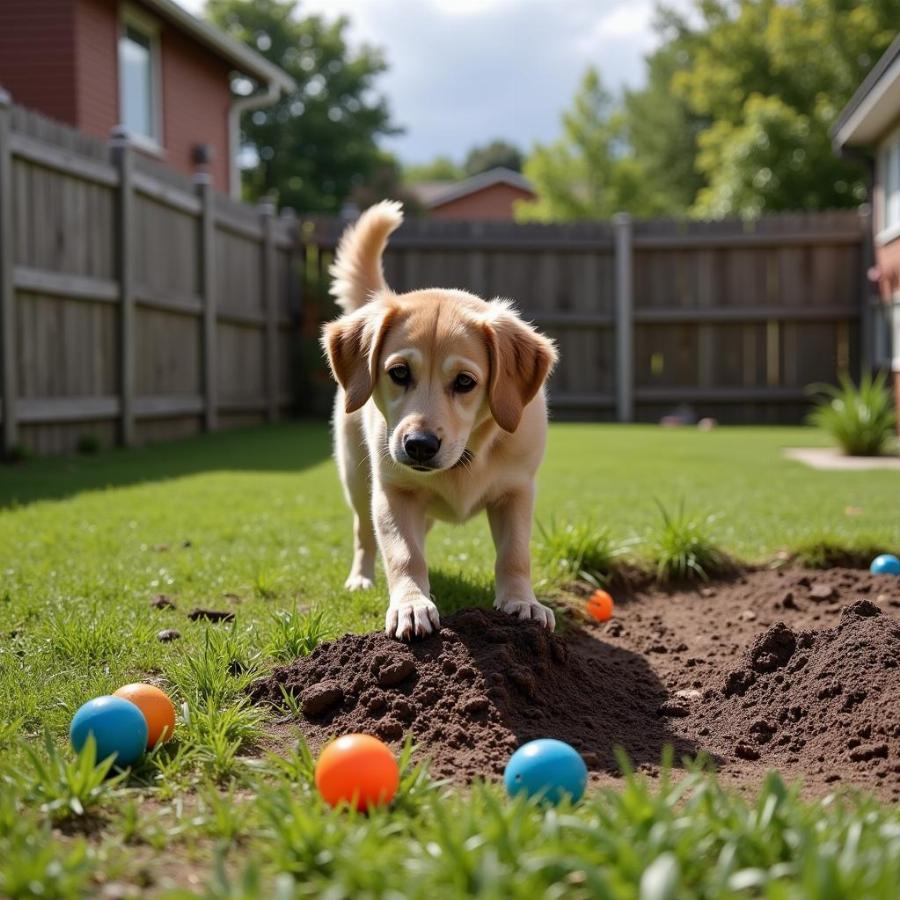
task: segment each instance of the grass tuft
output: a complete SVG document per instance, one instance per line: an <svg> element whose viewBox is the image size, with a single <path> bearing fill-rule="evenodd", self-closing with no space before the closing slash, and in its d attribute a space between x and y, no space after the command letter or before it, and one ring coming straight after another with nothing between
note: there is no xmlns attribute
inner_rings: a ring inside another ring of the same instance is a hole
<svg viewBox="0 0 900 900"><path fill-rule="evenodd" d="M24 751L31 764L28 782L29 800L39 805L40 811L56 823L72 817L83 817L100 805L116 786L123 781L127 773L120 773L110 777L114 761L114 755L97 762L95 738L90 733L82 750L72 759L67 759L59 750L49 732L44 733L44 755L30 745L25 746Z"/></svg>
<svg viewBox="0 0 900 900"><path fill-rule="evenodd" d="M559 524L554 516L547 525L537 521L538 534L535 544L535 562L546 583L555 583L579 577L602 583L608 580L627 548L627 544L616 540L609 528L588 520Z"/></svg>
<svg viewBox="0 0 900 900"><path fill-rule="evenodd" d="M309 655L325 638L330 629L330 624L327 614L319 608L305 614L301 612L296 607L292 610L279 610L271 615L273 626L266 652L275 659L282 662L290 661L299 657Z"/></svg>
<svg viewBox="0 0 900 900"><path fill-rule="evenodd" d="M648 542L648 553L658 581L664 584L695 580L705 580L727 574L734 570L734 562L715 543L712 537L713 516L702 517L685 512L683 500L675 514L671 513L657 500L661 518L659 525L651 532Z"/></svg>
<svg viewBox="0 0 900 900"><path fill-rule="evenodd" d="M839 386L824 384L810 386L810 391L820 395L819 405L809 416L810 423L823 429L836 441L846 455L857 456L875 456L885 452L895 433L896 420L891 394L887 387L885 372L879 372L874 378L866 371L857 388L846 373L840 375Z"/></svg>

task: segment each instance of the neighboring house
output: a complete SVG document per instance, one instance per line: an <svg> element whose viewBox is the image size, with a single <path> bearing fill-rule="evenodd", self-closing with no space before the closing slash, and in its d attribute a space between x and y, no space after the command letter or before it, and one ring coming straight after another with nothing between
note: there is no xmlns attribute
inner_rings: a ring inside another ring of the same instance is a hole
<svg viewBox="0 0 900 900"><path fill-rule="evenodd" d="M138 148L168 165L189 174L205 167L219 190L238 196L240 185L237 164L240 112L270 104L295 85L288 75L254 51L192 15L170 0L0 0L0 85L10 92L14 101L96 137L108 138L114 128L121 125ZM232 84L247 88L247 93L234 94Z"/></svg>
<svg viewBox="0 0 900 900"><path fill-rule="evenodd" d="M460 182L432 182L414 185L410 189L422 205L428 218L455 220L514 221L514 205L517 200L535 200L536 194L530 182L519 173L509 169L498 167Z"/></svg>
<svg viewBox="0 0 900 900"><path fill-rule="evenodd" d="M832 130L832 136L836 150L846 155L863 155L874 163L873 217L876 266L871 275L878 283L881 295L889 310L891 324L882 339L883 352L891 361L897 405L900 414L900 36L898 36L874 67L841 113Z"/></svg>

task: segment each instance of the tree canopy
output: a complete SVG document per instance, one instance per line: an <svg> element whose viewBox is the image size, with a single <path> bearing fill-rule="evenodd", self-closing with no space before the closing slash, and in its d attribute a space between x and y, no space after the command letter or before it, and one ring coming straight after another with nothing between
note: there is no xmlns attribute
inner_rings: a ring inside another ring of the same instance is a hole
<svg viewBox="0 0 900 900"><path fill-rule="evenodd" d="M209 0L205 14L220 28L251 47L288 73L297 82L297 90L268 107L246 113L241 124L243 150L256 158L256 164L243 172L244 194L250 200L273 194L281 204L306 212L336 213L354 193L364 188L371 194L375 183L392 192L397 178L385 180L386 173L396 172L397 164L378 149L376 138L396 132L386 99L376 91L378 77L387 67L381 51L367 45L352 51L345 36L348 20L342 17L327 21L319 15L299 16L296 0Z"/></svg>
<svg viewBox="0 0 900 900"><path fill-rule="evenodd" d="M523 215L554 219L605 216L619 208L639 215L656 212L711 217L731 215L752 216L765 212L852 207L866 198L865 172L857 162L836 157L828 132L843 106L896 34L900 16L900 0L696 0L687 16L661 6L657 12L658 48L646 58L647 78L643 88L625 92L620 104L612 101L590 71L563 122L563 136L555 145L535 148L524 168L541 195L536 203L522 208Z"/></svg>
<svg viewBox="0 0 900 900"><path fill-rule="evenodd" d="M484 145L474 147L468 152L463 167L466 177L474 176L498 167L507 168L520 173L523 165L523 154L516 146L505 140L496 139Z"/></svg>

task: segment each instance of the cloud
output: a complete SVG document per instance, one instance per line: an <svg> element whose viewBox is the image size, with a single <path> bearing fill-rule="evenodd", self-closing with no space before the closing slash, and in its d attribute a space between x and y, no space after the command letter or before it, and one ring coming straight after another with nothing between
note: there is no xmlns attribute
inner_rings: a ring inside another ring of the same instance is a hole
<svg viewBox="0 0 900 900"><path fill-rule="evenodd" d="M379 81L380 89L388 96L395 120L406 130L403 135L386 140L384 144L407 162L420 162L442 153L460 160L472 145L503 136L527 150L537 141L546 142L558 136L560 113L570 102L587 66L596 66L612 91L642 83L644 54L656 44L652 28L654 0L392 0L301 0L300 11L332 17L342 14L350 18L350 41L383 47L390 69ZM202 0L181 0L196 10ZM686 7L691 0L675 0L678 7Z"/></svg>

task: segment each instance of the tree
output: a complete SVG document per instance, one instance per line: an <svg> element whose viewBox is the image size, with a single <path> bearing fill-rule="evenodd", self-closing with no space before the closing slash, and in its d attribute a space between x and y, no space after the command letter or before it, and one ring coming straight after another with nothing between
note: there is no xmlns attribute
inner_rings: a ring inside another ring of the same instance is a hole
<svg viewBox="0 0 900 900"><path fill-rule="evenodd" d="M486 145L473 147L467 155L463 168L466 176L471 177L498 167L503 167L520 173L523 165L523 156L520 150L509 142L497 138Z"/></svg>
<svg viewBox="0 0 900 900"><path fill-rule="evenodd" d="M584 76L571 108L563 114L563 136L551 145L538 145L525 163L524 173L534 186L538 196L536 201L520 201L516 207L516 218L523 221L553 221L607 218L619 210L648 215L658 211L658 204L645 189L646 179L640 162L627 154L623 115L614 106L595 69L590 68Z"/></svg>
<svg viewBox="0 0 900 900"><path fill-rule="evenodd" d="M900 0L699 0L696 7L703 20L694 29L681 22L678 39L691 45L690 63L672 75L671 86L677 100L686 104L692 115L706 122L697 137L696 166L703 182L691 210L701 216L754 215L767 211L855 206L865 197L864 173L858 164L834 156L828 131L845 103L895 35L900 15Z"/></svg>
<svg viewBox="0 0 900 900"><path fill-rule="evenodd" d="M337 213L345 201L383 168L384 158L375 142L379 136L395 133L386 100L375 91L376 79L387 67L380 51L367 46L351 52L344 35L349 21L342 17L327 23L320 15L298 17L296 0L209 0L205 13L218 27L250 46L288 73L297 82L297 90L269 107L247 113L241 123L243 148L257 163L244 172L244 195L251 201L272 193L280 203L304 212Z"/></svg>
<svg viewBox="0 0 900 900"><path fill-rule="evenodd" d="M410 184L416 184L424 182L456 181L463 177L463 173L459 166L446 156L438 156L429 163L405 167L403 172L404 180Z"/></svg>
<svg viewBox="0 0 900 900"><path fill-rule="evenodd" d="M684 99L673 95L672 82L674 75L690 65L692 46L691 35L680 15L660 9L657 14L655 29L662 39L660 47L646 58L646 82L643 88L626 91L624 100L625 134L634 156L639 161L646 180L645 190L653 195L660 212L670 215L684 214L693 204L705 180L696 167L698 134L710 123L707 119L694 113Z"/></svg>

